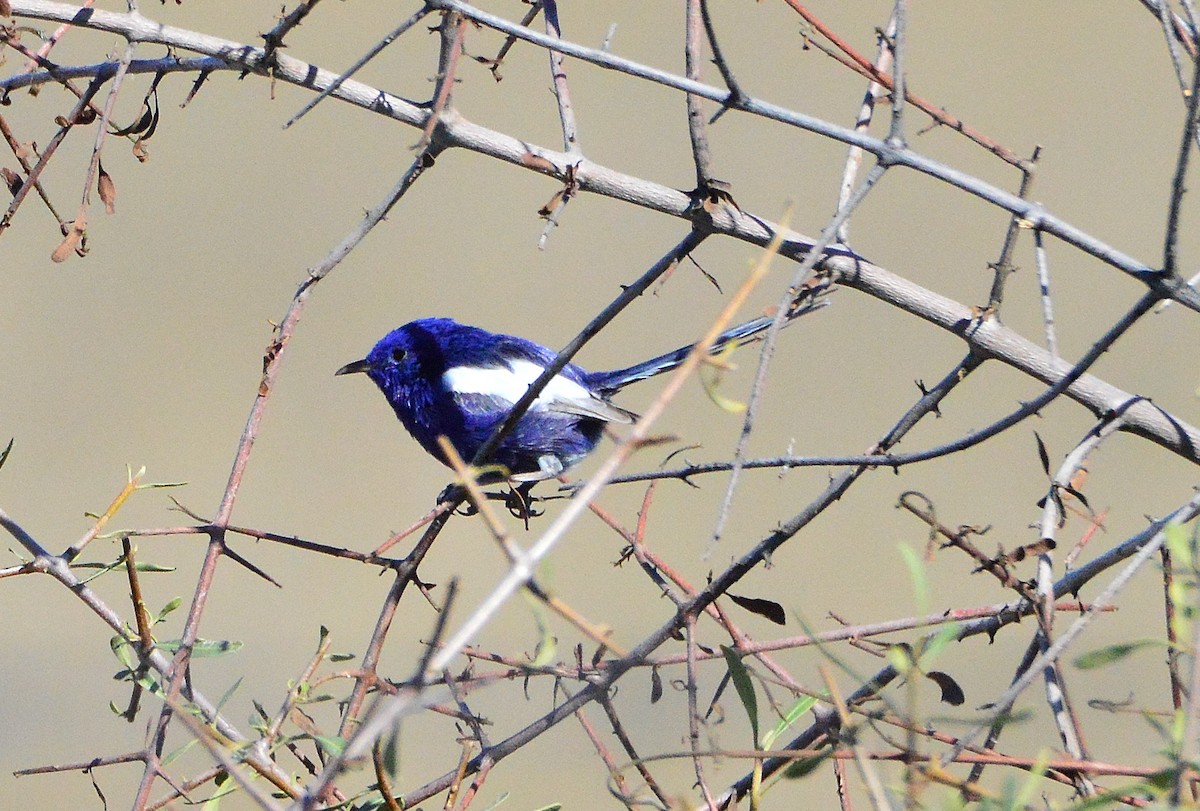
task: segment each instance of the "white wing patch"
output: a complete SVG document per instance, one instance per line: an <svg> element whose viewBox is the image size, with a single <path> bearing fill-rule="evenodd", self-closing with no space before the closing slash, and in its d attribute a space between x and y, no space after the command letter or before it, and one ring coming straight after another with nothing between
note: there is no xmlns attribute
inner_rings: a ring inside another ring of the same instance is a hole
<svg viewBox="0 0 1200 811"><path fill-rule="evenodd" d="M474 394L494 397L514 404L546 369L528 360L511 360L508 367L482 367L460 366L448 369L443 375L442 382L449 390L461 394ZM532 408L560 411L612 422L631 422L633 415L597 397L581 384L560 374L552 378L535 399Z"/></svg>

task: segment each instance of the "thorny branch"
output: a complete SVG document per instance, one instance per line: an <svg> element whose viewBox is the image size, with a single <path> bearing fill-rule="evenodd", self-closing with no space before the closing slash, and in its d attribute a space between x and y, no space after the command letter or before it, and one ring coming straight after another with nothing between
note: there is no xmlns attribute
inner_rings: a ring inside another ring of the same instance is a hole
<svg viewBox="0 0 1200 811"><path fill-rule="evenodd" d="M1161 269L1128 257L1028 199L1034 157L1027 161L906 89L907 3L898 0L873 65L801 3L785 0L833 47L829 51L870 81L856 128L849 129L757 99L742 90L718 44L716 27L706 0L687 0L683 77L564 40L557 2L536 2L518 24L456 0L427 0L344 73L334 75L285 53L286 35L319 7L307 0L281 16L261 49L151 22L131 3L127 14L29 0L10 3L15 14L64 24L36 54L10 41L32 64L0 83L2 92L85 77L92 80L34 164L22 157L0 236L30 189L46 197L39 176L73 127L97 124L82 208L72 223L60 222L68 249L82 250L90 195L121 80L129 75L234 71L307 87L317 93L302 114L328 95L421 129L417 158L394 188L324 260L307 272L265 352L261 377L215 517L197 525L120 533L136 622L127 624L74 573L70 565L122 502L120 497L86 537L62 555L53 555L2 510L0 524L31 557L0 575L50 574L138 652L138 677L159 673L163 705L144 750L60 768L143 763L134 808L154 808L225 774L262 808L279 807L250 776L253 770L304 808L349 799L338 784L356 755L373 757L378 791L387 807L409 807L449 788L448 806L467 808L494 767L567 717L578 717L627 805L635 802L614 759L582 709L597 701L657 802L666 807L673 798L652 774L612 701L612 687L633 670L685 665L690 758L700 794L710 809L760 789L762 780L801 758L854 758L878 808L890 806L874 762L892 757L904 760L910 805L931 780L957 787L967 800L982 796L976 771L964 782L944 771L952 762L993 763L1033 770L1034 763L970 744L987 723L958 738L923 727L913 713L868 708L901 673L889 664L844 697L831 677L824 692L805 689L769 652L957 621L954 639L997 632L1034 613L1039 627L1009 690L995 700L986 720L997 725L1029 683L1042 674L1067 758L1052 763L1050 776L1086 795L1099 794L1098 776L1137 772L1093 762L1082 742L1080 717L1065 696L1061 655L1147 561L1164 548L1169 636L1177 641L1165 531L1196 517L1197 499L1055 581L1049 548L1063 528L1069 498L1084 501L1075 477L1089 453L1119 430L1143 437L1193 463L1200 462L1200 432L1163 408L1087 374L1093 363L1160 301L1177 301L1200 312L1200 295L1181 278L1178 242L1190 153L1197 140L1200 65L1194 69L1168 210ZM393 685L381 671L382 652L409 584L430 595L416 570L465 495L460 492L368 555L231 523L232 512L290 342L311 292L395 205L441 154L457 146L552 177L565 184L547 213L549 229L576 192L592 192L687 220L689 234L595 318L530 388L473 463L480 465L578 349L672 266L715 234L767 247L799 265L772 315L740 440L730 460L616 478L617 467L647 440L650 425L702 358L706 340L733 317L737 295L638 425L528 550L519 549L492 518L512 566L490 597L465 619L452 618L447 596L427 648L408 680ZM1062 394L1093 410L1098 422L1053 475L1040 522L1037 575L1032 584L1015 575L1006 556L990 557L970 542L971 530L942 526L931 506L901 503L1020 597L1015 603L757 642L733 622L724 603L731 587L772 562L772 556L843 497L866 473L960 453L1036 414ZM337 730L346 750L306 769L315 779L300 787L274 760L284 725L329 652L325 640L258 739L240 733L191 684L190 661L221 557L244 561L229 545L232 534L285 543L296 549L373 564L394 573L358 669L336 677L352 680ZM812 271L950 332L965 343L966 357L911 406L867 453L856 456L745 458L779 329ZM589 506L629 544L652 593L670 597L652 616L659 625L626 653L588 623L573 628L599 646L589 666L578 647L575 665L536 664L467 646L513 591L525 586L556 607L533 569ZM869 262L845 245L847 217L889 168L913 169L992 203L1012 216L985 309L965 307ZM720 536L742 470L819 464L841 468L819 495L696 589L645 543L653 489L648 490L632 533L594 502L607 482L662 478L690 480L706 472L733 471L713 536ZM712 179L708 128L725 111L780 122L851 145L838 212L814 240L744 210ZM564 67L564 55L684 93L698 189L691 195L584 159ZM1044 235L1057 238L1140 282L1147 290L1074 364L1060 359L1046 290L1046 350L1032 344L996 318L1018 234L1034 229L1040 270ZM713 632L764 665L758 682L777 716L787 711L773 693L819 697L814 722L785 748L739 754L762 764L716 799L712 792L698 708L702 664L721 658L707 642ZM465 42L479 25L507 35L493 69L512 47L531 45L547 50L563 136L562 153L473 124L452 103ZM174 660L155 644L129 539L200 533L209 541ZM992 425L925 450L897 453L895 446L990 360L998 360L1049 386ZM426 708L449 714L471 729L460 763L446 774L395 798L381 741L400 720ZM440 15L437 84L429 102L417 104L350 79L360 67L430 14ZM906 101L1025 172L1015 196L911 150L903 138ZM486 735L465 694L519 676L577 680L582 687L544 715L496 742ZM75 66L53 65L46 56L68 27L116 32L128 42L120 59ZM218 766L183 782L169 774L163 752L173 720L206 748ZM1184 1L1190 23L1163 2L1142 1L1158 18L1179 76L1195 53L1195 9ZM1131 561L1063 633L1054 634L1054 612L1075 607L1059 599L1130 557ZM1193 733L1200 721L1200 669L1194 668L1189 691L1172 656L1172 700ZM903 753L873 754L855 738L869 721L905 729ZM894 94L888 138L868 135L874 99L883 87ZM132 59L139 43L159 43L203 54L194 58ZM700 63L705 42L725 83L724 89L702 84ZM862 151L876 155L877 163L853 197L849 193ZM383 558L382 551L425 526L406 558ZM459 655L501 667L486 673L448 670ZM940 764L915 765L926 740L943 745ZM152 807L149 794L161 777L174 793ZM1180 766L1173 795L1177 803L1193 774ZM108 83L108 100L94 122L92 98ZM659 651L682 633L687 646L683 654ZM722 105L710 122L701 115L702 99ZM19 154L19 141L0 118L8 146ZM545 33L527 27L539 12L545 16ZM1193 756L1190 741L1178 762Z"/></svg>

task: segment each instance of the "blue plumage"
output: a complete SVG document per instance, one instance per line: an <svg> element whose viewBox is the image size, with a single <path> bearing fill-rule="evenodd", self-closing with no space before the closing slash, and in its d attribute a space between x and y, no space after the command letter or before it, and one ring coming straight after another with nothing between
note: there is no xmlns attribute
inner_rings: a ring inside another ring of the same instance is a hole
<svg viewBox="0 0 1200 811"><path fill-rule="evenodd" d="M428 453L445 462L436 437L444 434L463 458L470 461L527 388L558 355L553 350L523 338L494 333L445 318L423 318L397 328L381 339L364 359L343 366L335 374L364 373L380 388L403 425ZM506 467L514 481L532 481L556 476L584 458L596 446L606 423L631 423L637 416L611 403L609 398L624 386L675 368L688 356L690 346L623 369L591 373L572 363L551 380L494 454L491 461ZM771 319L763 317L732 328L718 337L713 352L731 343L743 342L770 326Z"/></svg>

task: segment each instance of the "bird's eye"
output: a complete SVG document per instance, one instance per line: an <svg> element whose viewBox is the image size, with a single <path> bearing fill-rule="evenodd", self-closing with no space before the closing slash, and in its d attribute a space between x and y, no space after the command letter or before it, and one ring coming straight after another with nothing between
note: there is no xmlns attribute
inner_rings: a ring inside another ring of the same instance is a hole
<svg viewBox="0 0 1200 811"><path fill-rule="evenodd" d="M407 353L403 348L394 348L391 352L391 357L392 361L398 363L403 361Z"/></svg>

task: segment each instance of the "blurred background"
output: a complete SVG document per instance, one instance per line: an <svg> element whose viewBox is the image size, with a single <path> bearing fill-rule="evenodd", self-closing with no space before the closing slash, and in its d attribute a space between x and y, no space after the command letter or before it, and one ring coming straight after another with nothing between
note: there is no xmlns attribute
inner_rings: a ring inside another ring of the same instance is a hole
<svg viewBox="0 0 1200 811"><path fill-rule="evenodd" d="M309 91L225 71L180 109L194 77L171 74L160 83L161 120L142 165L124 140L110 137L103 160L118 189L115 215L91 208L87 258L49 261L60 236L54 219L31 198L0 240L0 443L15 442L0 476L0 506L46 547L60 552L80 537L141 465L148 481L184 484L136 494L114 519L113 529L188 524L167 496L208 517L216 511L260 377L263 353L298 284L410 165L418 131L330 99L292 128L280 128L311 96ZM428 511L450 474L418 448L367 379L332 376L389 330L416 317L442 315L559 347L687 233L687 223L596 196L576 197L541 251L539 209L560 187L553 180L461 150L444 154L383 223L314 291L285 362L233 514L233 523L366 551ZM1023 156L1043 147L1032 197L1057 215L1154 267L1161 265L1166 215L1184 111L1158 19L1137 2L1022 4L924 1L910 9L908 87ZM990 525L983 547L1031 543L1046 486L1032 431L1046 440L1053 468L1093 424L1092 414L1068 401L963 455L869 476L736 590L782 603L790 616L787 630L745 613L737 618L756 639L836 627L830 612L853 624L1010 599L961 555L944 550L929 565L931 605L919 606L899 546L924 547L926 528L893 506L904 489L925 492L946 524ZM140 750L154 703L131 725L108 710L129 700L101 621L49 577L21 576L1 582L0 798L25 808L100 807L90 777L76 773L15 779L13 770ZM855 291L840 291L830 307L783 333L749 455L861 453L919 396L914 380L938 381L964 354L960 340ZM316 648L319 626L331 629L334 651L362 654L390 580L365 566L235 537L231 545L283 584L279 590L227 560L221 563L201 636L245 643L236 655L194 662L198 684L214 700L241 679L225 711L246 732L255 699L273 712ZM985 304L1008 220L1006 213L910 171L892 170L852 220L851 245L869 260L964 304ZM710 129L715 170L743 210L817 234L835 210L845 146L777 123L730 113ZM566 66L584 155L604 166L686 191L696 185L681 94L569 59ZM721 545L705 559L726 477L661 484L648 525L648 543L699 585L823 490L827 469L747 472ZM713 4L718 38L747 93L850 127L866 83L806 43L805 25L784 3ZM710 238L694 256L725 293L687 264L627 310L576 359L587 368L619 367L696 340L760 255L754 246ZM628 647L671 614L637 567L613 568L624 541L589 515L550 558L542 579ZM1108 513L1089 559L1187 500L1197 479L1193 466L1135 437L1114 437L1089 464L1088 503ZM516 808L613 806L604 768L575 722L564 722L492 773L478 802ZM468 120L557 151L563 143L544 50L518 43L494 78L484 65L463 60L454 104ZM1094 371L1195 425L1197 318L1179 306L1143 320ZM1073 682L1094 758L1154 767L1161 741L1148 723L1087 708L1093 698L1169 710L1166 670L1155 651ZM682 75L683 3L615 0L561 9L564 38L597 48L610 32L612 53ZM1049 239L1061 353L1077 358L1144 290L1119 272ZM340 71L418 5L358 1L322 4L287 40L289 56ZM940 663L968 692L964 707L938 709L932 684L922 696L953 732L1004 689L1033 629L1031 623L949 648ZM922 449L990 423L1042 389L1012 370L989 364L900 447ZM691 381L655 428L678 441L639 452L628 469L648 470L680 446L693 461L729 458L743 424ZM453 519L420 572L426 582L461 581L460 618L494 586L505 560L477 520ZM642 754L685 750L685 700L673 669L664 701L650 706L648 673L621 681L616 701ZM186 3L142 4L151 19L255 46L275 23L279 3ZM357 79L415 101L430 96L439 40L420 25L358 74ZM906 131L915 150L1015 192L1018 172L910 108ZM150 609L192 598L204 537L139 538L139 558L175 569L143 580ZM450 720L417 718L401 733L402 787L411 789L453 767L458 753ZM482 690L468 701L499 740L553 707L556 694L545 679ZM1080 648L1162 633L1160 579L1147 569ZM46 144L75 98L49 84L35 97L19 90L2 112L19 140ZM380 672L408 678L436 617L413 592L403 600ZM833 30L872 59L891 2L808 3ZM1022 236L1001 320L1040 343L1041 321L1030 236ZM76 208L94 136L83 128L69 136L42 179L64 216ZM516 599L476 642L480 648L532 656L539 634L528 604ZM1002 749L1029 755L1059 746L1035 688L1024 701L1040 713L1002 739ZM52 52L59 64L97 63L125 46L111 35L75 29ZM705 737L713 747L750 748L748 729L731 691ZM112 808L127 806L142 769L109 766L93 775ZM795 267L781 260L740 316L756 316L776 301ZM631 527L645 488L610 486L598 502ZM834 805L833 780L826 769L777 796ZM757 356L743 349L721 393L745 401ZM114 120L136 120L150 76L128 77ZM108 603L130 618L127 582L118 572L92 583ZM815 689L820 653L807 647L778 658ZM693 797L690 762L655 767L670 792ZM494 31L468 27L467 54L494 58L504 39ZM1181 251L1185 276L1196 264L1195 206L1186 206ZM644 410L663 385L653 380L621 393L621 406ZM718 790L747 770L745 762L719 760L708 775ZM561 660L569 662L577 632L553 620ZM528 6L508 0L478 5L517 21ZM86 559L115 560L120 542L100 540ZM701 702L709 700L724 668L702 670ZM846 659L867 675L883 662L849 649ZM526 531L510 521L520 542L531 541L561 507ZM1074 517L1060 537L1072 543L1088 526ZM24 58L9 50L3 76L19 72ZM140 45L137 58L162 56L162 47ZM158 634L178 634L183 609ZM336 708L312 710L332 729ZM874 133L885 134L889 109L883 105Z"/></svg>

